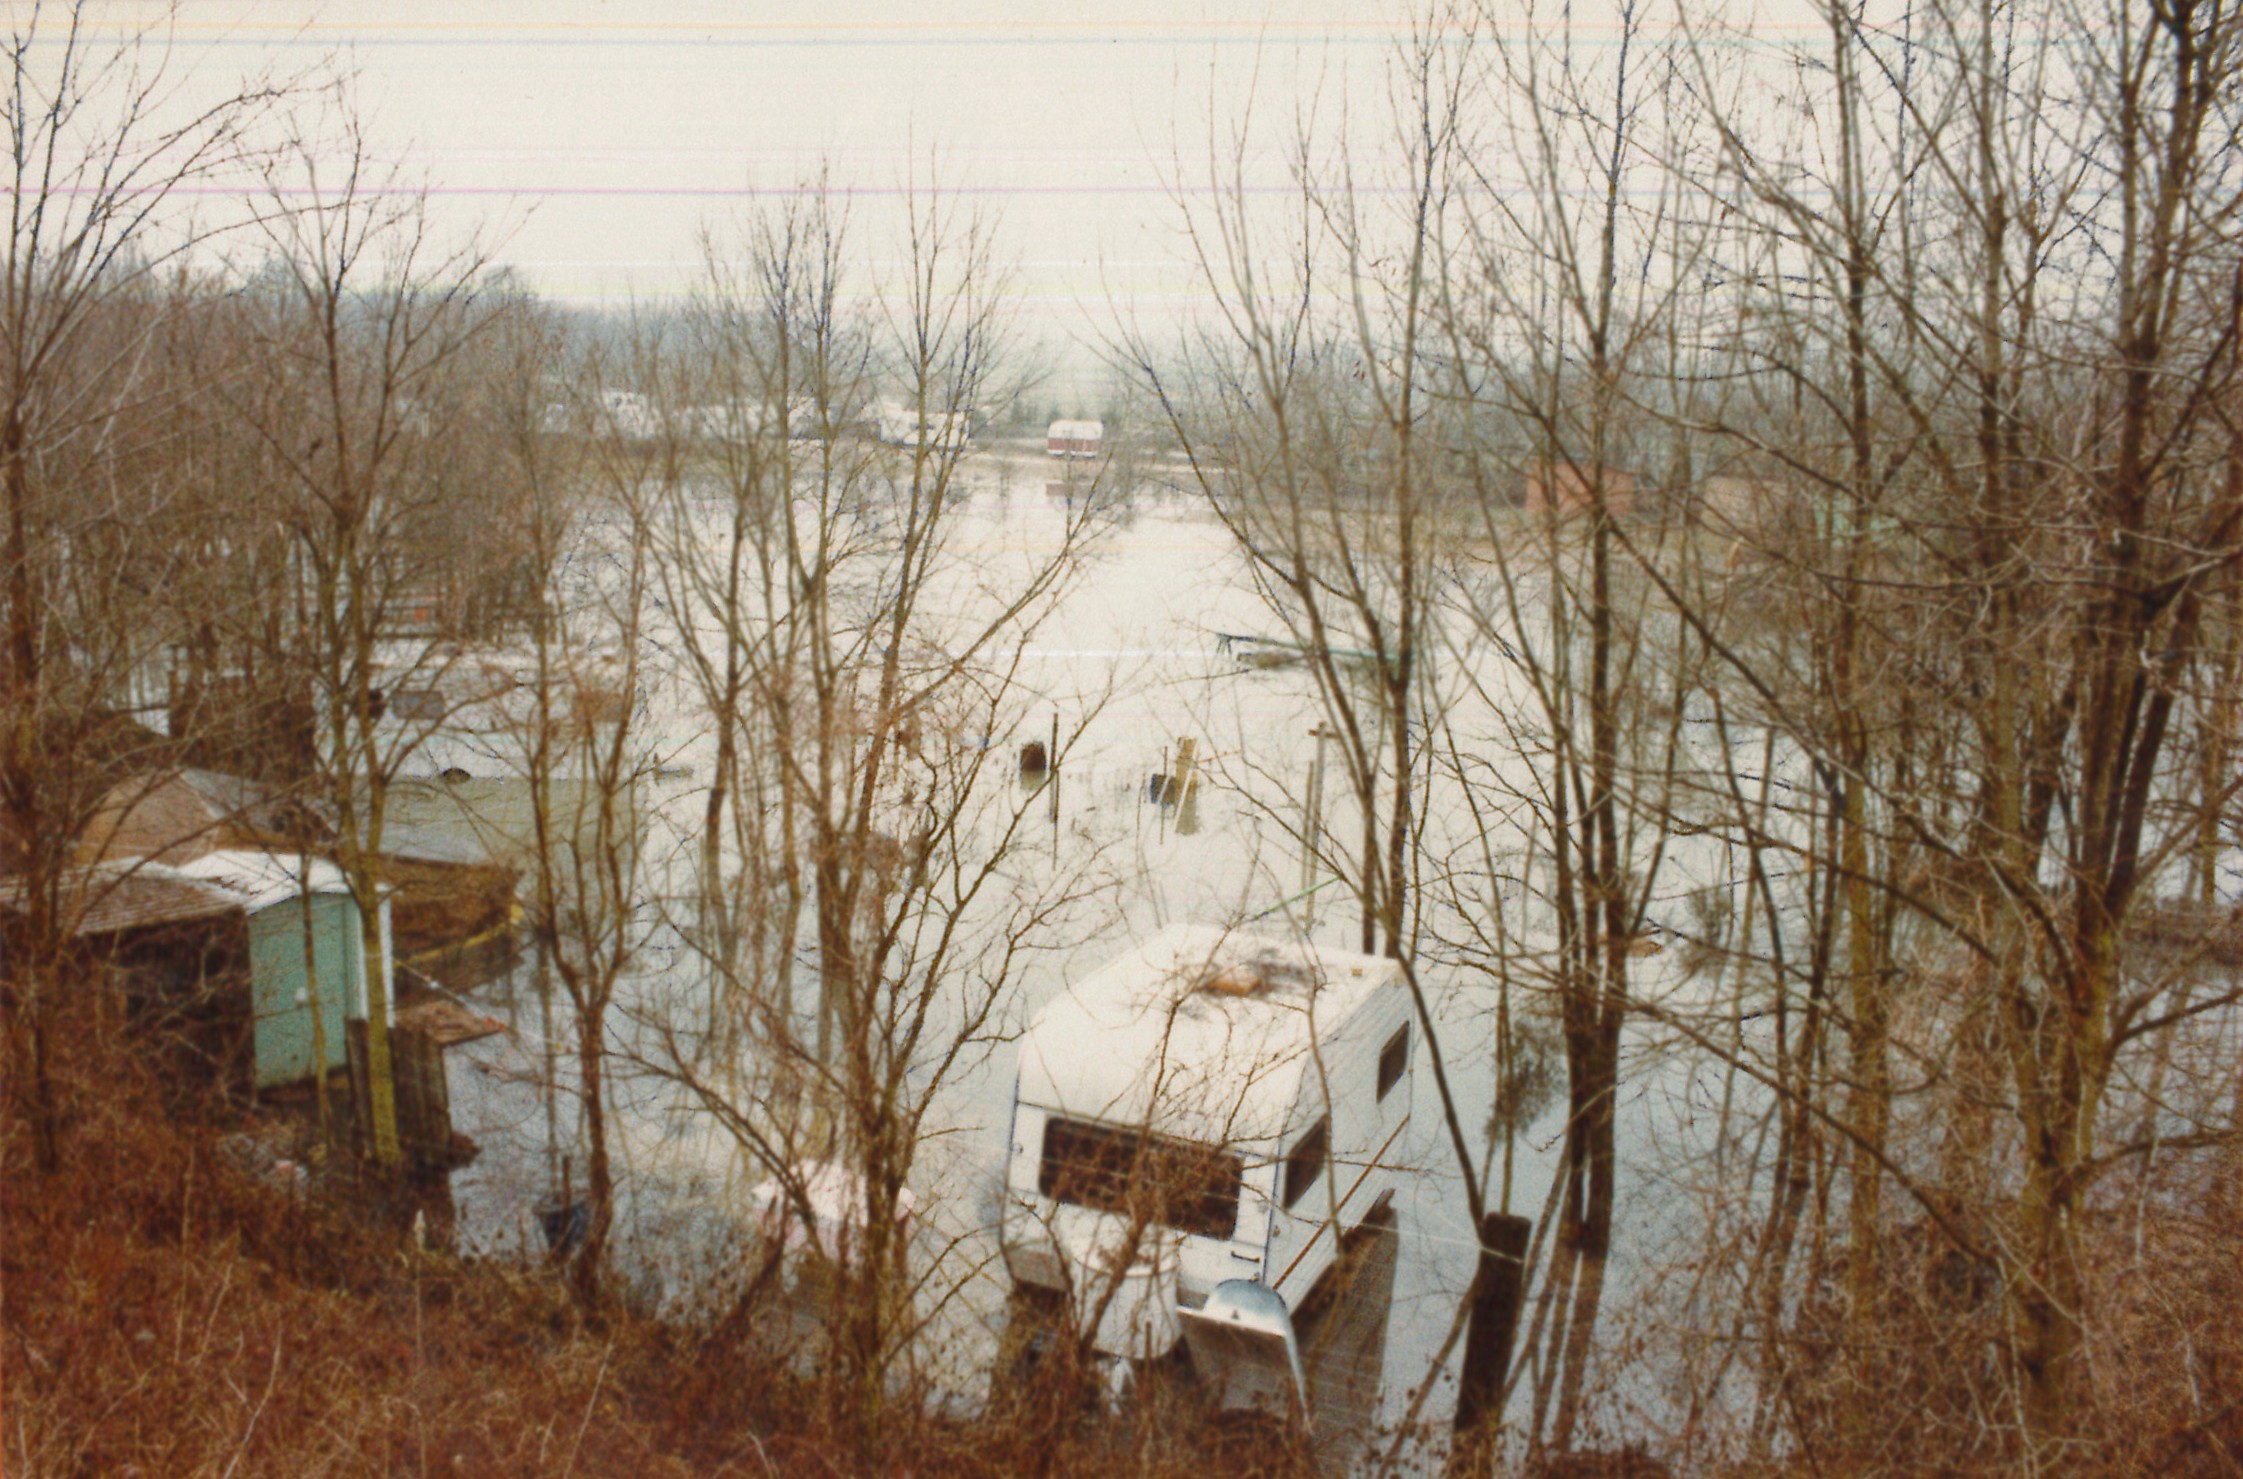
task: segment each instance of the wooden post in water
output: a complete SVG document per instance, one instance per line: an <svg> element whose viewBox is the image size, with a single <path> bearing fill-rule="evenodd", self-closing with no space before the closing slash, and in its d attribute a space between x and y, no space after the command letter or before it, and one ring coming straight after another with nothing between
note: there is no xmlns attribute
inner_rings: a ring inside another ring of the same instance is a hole
<svg viewBox="0 0 2243 1479"><path fill-rule="evenodd" d="M1196 761L1196 739L1187 736L1179 738L1173 765L1163 784L1161 801L1164 806L1174 806L1180 803L1193 774Z"/></svg>
<svg viewBox="0 0 2243 1479"><path fill-rule="evenodd" d="M1054 859L1056 863L1060 837L1060 814L1059 717L1056 712L1052 715L1050 747L1048 751L1049 765L1050 814L1053 830Z"/></svg>
<svg viewBox="0 0 2243 1479"><path fill-rule="evenodd" d="M1321 720L1310 733L1316 742L1304 805L1301 884L1306 912L1305 928L1312 932L1314 927L1315 894L1311 891L1316 881L1317 857L1321 836L1325 767L1325 743L1330 734Z"/></svg>
<svg viewBox="0 0 2243 1479"><path fill-rule="evenodd" d="M1486 1479L1493 1471L1494 1444L1502 1424L1502 1400L1517 1327L1525 1263L1533 1226L1530 1219L1493 1211L1483 1217L1480 1228L1480 1255L1470 1296L1471 1306L1447 1473L1451 1479Z"/></svg>
<svg viewBox="0 0 2243 1479"><path fill-rule="evenodd" d="M1164 798L1169 766L1169 757L1166 745L1161 748L1160 767L1148 780L1143 796L1153 802L1158 838L1166 840L1166 811L1162 803Z"/></svg>

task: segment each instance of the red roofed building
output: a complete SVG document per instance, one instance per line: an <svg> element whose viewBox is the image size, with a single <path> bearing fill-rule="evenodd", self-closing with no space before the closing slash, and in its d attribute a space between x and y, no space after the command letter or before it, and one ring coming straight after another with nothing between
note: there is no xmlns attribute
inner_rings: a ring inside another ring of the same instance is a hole
<svg viewBox="0 0 2243 1479"><path fill-rule="evenodd" d="M1049 456L1065 458L1094 458L1102 454L1103 446L1103 423L1097 420L1059 420L1051 422L1047 432L1047 452Z"/></svg>

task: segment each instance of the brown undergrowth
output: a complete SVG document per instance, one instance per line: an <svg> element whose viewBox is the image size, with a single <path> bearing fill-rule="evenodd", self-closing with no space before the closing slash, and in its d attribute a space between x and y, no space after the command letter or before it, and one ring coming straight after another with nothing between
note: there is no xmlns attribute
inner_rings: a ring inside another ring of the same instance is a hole
<svg viewBox="0 0 2243 1479"><path fill-rule="evenodd" d="M893 1412L874 1450L828 1426L818 1384L779 1370L754 1338L755 1313L708 1322L717 1335L692 1335L618 1307L582 1312L553 1271L469 1260L418 1246L398 1205L348 1185L305 1199L247 1179L215 1153L216 1127L176 1111L122 1052L77 1051L63 1068L67 1125L62 1170L44 1179L32 1171L26 1129L12 1106L0 1124L0 1473L11 1479L111 1476L247 1479L325 1475L662 1476L1201 1474L1212 1456L1227 1473L1283 1472L1293 1457L1263 1444L1223 1453L1224 1434L1081 1417L1025 1388L980 1420Z"/></svg>
<svg viewBox="0 0 2243 1479"><path fill-rule="evenodd" d="M2233 1168L2226 1156L2165 1170L2154 1187L2109 1186L2080 1237L2091 1300L2081 1311L2083 1342L2071 1381L2060 1451L2062 1473L2100 1478L2243 1475L2243 1261L2233 1232L2238 1211ZM1883 1248L1875 1318L1850 1328L1835 1287L1804 1309L1786 1395L1793 1442L1783 1463L1768 1472L1788 1474L2005 1476L2029 1472L2016 1419L2018 1396L2005 1361L2012 1316L1996 1269L1953 1250L1930 1226L1916 1222L1898 1230Z"/></svg>

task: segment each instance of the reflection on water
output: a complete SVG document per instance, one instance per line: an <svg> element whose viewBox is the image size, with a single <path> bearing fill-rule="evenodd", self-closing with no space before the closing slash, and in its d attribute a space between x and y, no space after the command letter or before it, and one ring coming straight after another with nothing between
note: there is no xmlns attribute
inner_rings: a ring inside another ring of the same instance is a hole
<svg viewBox="0 0 2243 1479"><path fill-rule="evenodd" d="M1015 1025L1119 946L1175 921L1295 929L1338 948L1359 943L1356 902L1303 857L1303 835L1336 847L1363 830L1345 785L1307 811L1322 717L1305 664L1248 665L1219 647L1219 634L1268 630L1270 621L1221 525L1190 505L1147 495L1109 537L1018 656L1028 689L1017 733L980 737L1006 755L1009 795L1041 794L1050 828L1027 845L1052 863L1095 859L1107 882L1030 959L1006 1014ZM643 949L609 1028L617 1064L611 1118L621 1188L613 1257L625 1282L657 1300L683 1298L744 1259L743 1197L761 1175L674 1085L626 1066L649 1051L649 1025L676 1021L706 989L683 922L689 920L713 748L677 681L658 723L665 768L651 795L660 887L634 918ZM1451 1140L1428 1074L1420 1073L1400 1155L1407 1170L1387 1224L1360 1240L1353 1273L1322 1310L1303 1310L1322 1437L1335 1455L1404 1413L1412 1390L1432 1384L1427 1419L1454 1405L1454 1376L1429 1369L1443 1350L1478 1256ZM1004 1329L1007 1285L996 1242L1014 1066L1010 1043L994 1042L938 1094L912 1182L925 1224L913 1247L924 1261L937 1399L969 1412L986 1400ZM575 1150L570 1030L526 963L477 998L512 1030L452 1053L453 1119L483 1152L454 1182L462 1243L495 1253L534 1254L544 1246L537 1220L562 1154ZM997 587L1007 565L1050 552L1064 527L1071 483L1030 484L995 463L980 467L948 552ZM1451 1084L1471 1155L1486 1166L1493 1083L1491 984L1481 976L1430 982ZM1526 1125L1497 1184L1509 1209L1538 1216L1555 1168L1555 1130ZM1668 1097L1639 1088L1621 1111L1624 1155ZM1436 851L1465 820L1429 803L1422 822ZM1469 738L1502 733L1495 717L1451 712L1452 727ZM1481 854L1514 867L1527 839L1495 834ZM1716 878L1719 864L1686 852L1666 866ZM1631 1079L1657 1088L1679 1069ZM1615 1267L1615 1298L1625 1298L1627 1270Z"/></svg>

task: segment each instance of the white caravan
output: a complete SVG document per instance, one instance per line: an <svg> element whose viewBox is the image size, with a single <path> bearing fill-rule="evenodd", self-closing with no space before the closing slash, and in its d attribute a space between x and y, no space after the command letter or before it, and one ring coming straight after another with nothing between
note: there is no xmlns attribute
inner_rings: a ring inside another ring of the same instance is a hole
<svg viewBox="0 0 2243 1479"><path fill-rule="evenodd" d="M1413 1003L1395 960L1210 928L1178 927L1162 932L1080 980L1037 1015L1021 1044L1007 1182L1006 1253L1015 1284L1065 1295L1077 1320L1097 1319L1094 1347L1108 1356L1157 1360L1187 1338L1202 1367L1225 1333L1275 1336L1300 1380L1289 1319L1336 1261L1341 1239L1392 1194L1411 1103Z"/></svg>

